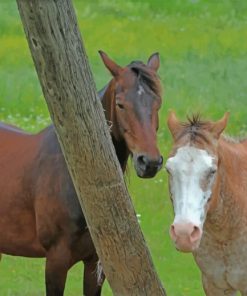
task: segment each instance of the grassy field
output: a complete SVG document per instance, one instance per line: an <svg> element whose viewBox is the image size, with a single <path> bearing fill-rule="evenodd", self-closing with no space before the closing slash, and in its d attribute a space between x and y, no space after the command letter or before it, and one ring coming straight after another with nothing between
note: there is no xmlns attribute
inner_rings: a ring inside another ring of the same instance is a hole
<svg viewBox="0 0 247 296"><path fill-rule="evenodd" d="M110 78L99 57L97 51L101 48L120 64L124 65L135 59L146 61L151 53L159 51L161 59L161 67L159 72L164 88L164 102L160 114L159 144L165 159L172 144L166 125L167 112L172 107L183 120L192 112L198 111L207 118L216 120L229 110L231 115L227 132L232 135L245 135L247 130L247 85L246 81L247 65L247 2L243 0L165 0L124 0L78 1L74 2L84 42L98 89L108 82ZM15 0L0 0L0 120L17 125L29 131L35 132L46 126L50 121L49 116L29 52L16 5ZM137 212L141 215L141 226L152 255L159 276L166 288L168 295L175 296L203 296L199 271L195 265L192 256L177 252L170 241L168 231L173 216L168 195L166 174L163 169L156 178L149 180L141 180L136 177L134 171L130 170L130 176L126 179ZM0 266L0 295L7 296L27 295L32 296L44 295L44 259L31 259L3 256ZM82 264L77 264L69 273L65 296L82 295ZM106 283L102 295L113 295Z"/></svg>

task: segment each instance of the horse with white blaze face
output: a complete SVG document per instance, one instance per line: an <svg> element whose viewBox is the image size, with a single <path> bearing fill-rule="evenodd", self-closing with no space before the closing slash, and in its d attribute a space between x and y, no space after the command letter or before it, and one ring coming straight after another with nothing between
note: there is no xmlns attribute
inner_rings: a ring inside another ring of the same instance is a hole
<svg viewBox="0 0 247 296"><path fill-rule="evenodd" d="M170 229L170 235L177 249L183 252L192 252L196 262L201 271L204 290L207 296L221 296L225 295L234 296L239 290L242 295L247 295L247 139L239 141L228 138L221 135L227 124L229 113L225 114L223 118L216 122L200 120L199 116L193 116L186 124L179 121L174 112L170 112L168 120L168 126L174 141L173 147L166 164L169 177L169 186L175 217Z"/></svg>

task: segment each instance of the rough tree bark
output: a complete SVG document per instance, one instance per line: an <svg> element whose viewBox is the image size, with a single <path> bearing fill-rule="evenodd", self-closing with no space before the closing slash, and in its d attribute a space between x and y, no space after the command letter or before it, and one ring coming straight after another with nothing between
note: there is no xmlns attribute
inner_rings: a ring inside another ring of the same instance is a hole
<svg viewBox="0 0 247 296"><path fill-rule="evenodd" d="M17 0L19 10L33 59L47 104L70 172L98 254L102 263L105 274L115 295L166 295L158 278L136 217L111 140L101 104L97 98L96 89L78 28L76 17L71 0Z"/></svg>

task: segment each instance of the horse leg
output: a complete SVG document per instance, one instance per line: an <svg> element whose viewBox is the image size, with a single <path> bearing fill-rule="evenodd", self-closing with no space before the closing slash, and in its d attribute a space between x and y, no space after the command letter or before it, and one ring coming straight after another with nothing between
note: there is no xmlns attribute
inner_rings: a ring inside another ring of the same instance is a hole
<svg viewBox="0 0 247 296"><path fill-rule="evenodd" d="M46 296L62 296L64 292L65 284L68 271L70 267L70 263L71 255L69 248L64 244L61 243L51 247L47 253L46 258L45 280L46 282Z"/></svg>
<svg viewBox="0 0 247 296"><path fill-rule="evenodd" d="M219 288L215 285L213 281L209 280L204 274L202 277L203 287L206 295L209 296L236 296L237 292L237 291L229 287L225 288Z"/></svg>
<svg viewBox="0 0 247 296"><path fill-rule="evenodd" d="M102 287L105 277L105 276L101 268L100 268L98 263L99 261L97 255L90 258L91 259L84 260L84 282L83 287L84 287L83 291L85 296L100 296Z"/></svg>

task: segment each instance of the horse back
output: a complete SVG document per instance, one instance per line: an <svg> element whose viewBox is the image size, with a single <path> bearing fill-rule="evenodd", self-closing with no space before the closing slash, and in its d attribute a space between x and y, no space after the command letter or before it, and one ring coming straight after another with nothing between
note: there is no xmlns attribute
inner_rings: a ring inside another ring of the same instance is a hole
<svg viewBox="0 0 247 296"><path fill-rule="evenodd" d="M28 134L20 129L7 125L0 123L0 158L1 176L0 180L1 188L4 188L10 181L13 186L13 181L20 180L27 172L33 162L39 146L39 137L35 135Z"/></svg>

